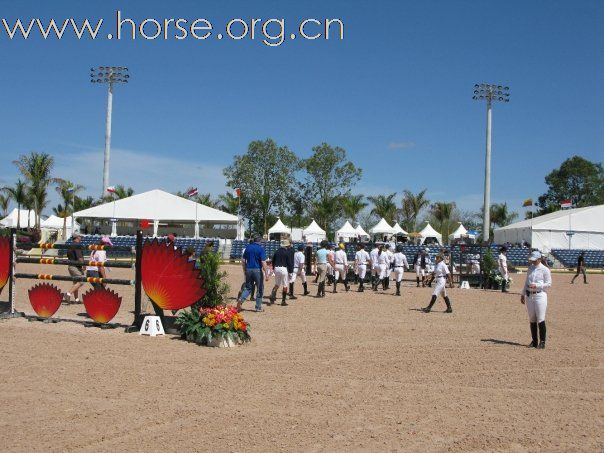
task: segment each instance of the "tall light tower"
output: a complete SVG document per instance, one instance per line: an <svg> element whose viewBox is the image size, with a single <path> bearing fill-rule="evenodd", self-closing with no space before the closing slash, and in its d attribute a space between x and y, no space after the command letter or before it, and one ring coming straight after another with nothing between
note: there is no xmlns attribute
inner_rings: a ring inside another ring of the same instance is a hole
<svg viewBox="0 0 604 453"><path fill-rule="evenodd" d="M491 139L492 117L492 103L497 101L502 102L509 102L509 87L500 85L488 84L483 83L474 85L473 100L486 100L487 106L486 144L485 167L484 195L483 220L483 241L487 242L490 237L490 188L491 166Z"/></svg>
<svg viewBox="0 0 604 453"><path fill-rule="evenodd" d="M91 83L104 83L108 85L107 111L106 118L105 144L103 174L103 185L101 198L106 195L106 190L109 185L109 165L110 159L111 137L112 111L113 89L113 84L127 84L130 76L127 67L119 66L98 66L100 67L90 69L90 73Z"/></svg>

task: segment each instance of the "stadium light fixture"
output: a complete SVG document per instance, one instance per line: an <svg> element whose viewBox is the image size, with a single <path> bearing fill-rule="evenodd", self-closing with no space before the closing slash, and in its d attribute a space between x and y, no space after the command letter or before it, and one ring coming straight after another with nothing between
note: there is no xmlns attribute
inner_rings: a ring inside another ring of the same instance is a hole
<svg viewBox="0 0 604 453"><path fill-rule="evenodd" d="M90 69L90 79L91 83L108 84L107 112L106 119L105 144L103 174L103 185L101 198L106 195L106 190L109 185L109 169L111 141L112 108L113 98L113 86L116 84L127 84L130 77L128 68L123 66L97 66L99 67Z"/></svg>
<svg viewBox="0 0 604 453"><path fill-rule="evenodd" d="M482 83L474 85L474 94L472 98L475 100L486 100L487 108L486 142L485 165L484 195L483 214L483 241L487 242L490 237L490 189L491 167L491 141L492 119L492 102L509 102L510 95L508 86Z"/></svg>

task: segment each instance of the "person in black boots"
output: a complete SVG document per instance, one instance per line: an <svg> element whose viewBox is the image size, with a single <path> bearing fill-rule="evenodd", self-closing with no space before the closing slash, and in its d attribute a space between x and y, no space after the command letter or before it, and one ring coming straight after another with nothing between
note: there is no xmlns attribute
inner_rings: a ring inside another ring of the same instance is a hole
<svg viewBox="0 0 604 453"><path fill-rule="evenodd" d="M403 244L398 244L393 259L394 272L396 283L396 296L401 296L400 290L404 272L405 268L408 270L409 266L407 259L403 251Z"/></svg>
<svg viewBox="0 0 604 453"><path fill-rule="evenodd" d="M355 255L355 263L358 273L359 285L358 292L364 292L364 284L367 268L371 262L369 254L365 249L364 244L359 244L359 249Z"/></svg>
<svg viewBox="0 0 604 453"><path fill-rule="evenodd" d="M509 278L507 262L507 249L504 245L500 249L500 253L498 257L498 269L503 279L501 284L501 288L502 292L508 292L507 289Z"/></svg>
<svg viewBox="0 0 604 453"><path fill-rule="evenodd" d="M377 290L378 286L381 284L383 292L387 287L388 272L390 267L390 257L387 252L385 245L380 245L379 248L378 262L380 274L379 275L379 280L375 284L374 290Z"/></svg>
<svg viewBox="0 0 604 453"><path fill-rule="evenodd" d="M579 255L577 261L577 268L575 276L571 279L571 284L574 284L575 279L582 273L583 275L584 284L587 284L585 265L585 252L582 251Z"/></svg>
<svg viewBox="0 0 604 453"><path fill-rule="evenodd" d="M284 306L288 305L286 301L289 283L289 276L293 271L294 264L293 261L293 254L289 251L290 244L289 240L286 239L281 241L280 247L273 256L272 263L275 275L275 285L272 292L270 300L271 304L275 302L277 296L277 292L280 287L282 290L282 301L281 305Z"/></svg>
<svg viewBox="0 0 604 453"><path fill-rule="evenodd" d="M335 263L334 282L333 293L337 293L337 286L338 282L342 280L344 284L345 289L348 293L349 287L347 277L348 267L348 263L347 256L344 243L340 243L334 257Z"/></svg>
<svg viewBox="0 0 604 453"><path fill-rule="evenodd" d="M297 251L294 255L294 267L293 272L290 279L290 290L289 295L290 299L297 299L294 295L294 286L297 276L300 275L302 280L302 284L304 289L303 295L309 295L307 285L305 263L304 245L300 245L297 247Z"/></svg>
<svg viewBox="0 0 604 453"><path fill-rule="evenodd" d="M450 300L446 292L446 284L451 282L451 275L449 270L444 261L444 256L440 254L436 256L436 265L434 271L434 278L436 282L435 288L433 292L431 300L428 306L422 309L426 314L430 312L439 295L442 295L447 307L445 313L452 313L452 308Z"/></svg>
<svg viewBox="0 0 604 453"><path fill-rule="evenodd" d="M420 287L420 276L421 278L421 286L424 287L425 285L425 280L426 272L429 262L429 258L427 254L427 249L421 249L415 254L413 264L416 274L417 287Z"/></svg>
<svg viewBox="0 0 604 453"><path fill-rule="evenodd" d="M529 319L532 341L529 347L544 349L546 338L546 327L545 318L547 306L547 289L551 287L551 271L541 262L542 254L538 251L533 251L529 257L529 266L525 283L521 297L521 303L526 305Z"/></svg>

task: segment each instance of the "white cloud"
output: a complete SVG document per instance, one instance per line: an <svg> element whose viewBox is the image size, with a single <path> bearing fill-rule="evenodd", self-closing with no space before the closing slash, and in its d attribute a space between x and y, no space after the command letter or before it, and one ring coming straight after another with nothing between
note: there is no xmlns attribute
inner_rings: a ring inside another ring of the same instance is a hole
<svg viewBox="0 0 604 453"><path fill-rule="evenodd" d="M395 150L409 149L415 146L415 143L410 141L406 141L408 142L390 142L388 146L388 149Z"/></svg>

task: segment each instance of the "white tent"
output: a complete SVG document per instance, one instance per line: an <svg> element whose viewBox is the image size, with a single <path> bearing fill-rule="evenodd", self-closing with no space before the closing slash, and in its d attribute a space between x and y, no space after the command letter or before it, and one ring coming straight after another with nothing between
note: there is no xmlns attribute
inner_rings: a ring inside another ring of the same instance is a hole
<svg viewBox="0 0 604 453"><path fill-rule="evenodd" d="M459 225L456 230L449 235L449 240L457 239L461 237L462 236L467 236L471 238L475 238L475 234L468 233L467 229L463 226L461 222L459 222Z"/></svg>
<svg viewBox="0 0 604 453"><path fill-rule="evenodd" d="M393 234L395 233L394 228L389 225L387 221L383 218L374 226L374 227L370 229L370 233L373 234Z"/></svg>
<svg viewBox="0 0 604 453"><path fill-rule="evenodd" d="M45 220L41 222L41 228L58 229L62 229L64 224L64 218L52 215ZM72 217L68 216L66 220L66 225L68 230L71 230ZM73 222L76 230L79 228L79 224L77 222Z"/></svg>
<svg viewBox="0 0 604 453"><path fill-rule="evenodd" d="M393 227L393 229L396 235L403 235L408 236L408 233L400 226L398 222L397 221Z"/></svg>
<svg viewBox="0 0 604 453"><path fill-rule="evenodd" d="M355 229L357 234L359 238L369 238L370 236L362 227L360 224Z"/></svg>
<svg viewBox="0 0 604 453"><path fill-rule="evenodd" d="M34 227L36 222L35 213L33 210L19 210L15 208L10 212L8 216L0 220L0 225L9 228L26 228L28 225L28 214L29 216L29 226ZM19 227L17 224L18 218L19 216ZM20 216L17 215L20 211Z"/></svg>
<svg viewBox="0 0 604 453"><path fill-rule="evenodd" d="M352 238L357 238L358 234L355 228L351 225L349 221L346 221L344 225L336 232L336 241L344 240L348 240Z"/></svg>
<svg viewBox="0 0 604 453"><path fill-rule="evenodd" d="M229 225L235 232L238 224L238 217L193 201L161 190L156 189L122 199L110 202L74 213L74 217L78 219L86 218L97 219L112 219L113 226L111 234L115 234L115 220L148 220L153 221L154 233L156 236L160 221L187 224L195 223L195 236L198 236L199 223L214 225Z"/></svg>
<svg viewBox="0 0 604 453"><path fill-rule="evenodd" d="M419 236L421 239L420 243L423 244L427 238L435 238L439 244L442 244L442 235L435 230L428 222L425 227L419 232Z"/></svg>
<svg viewBox="0 0 604 453"><path fill-rule="evenodd" d="M303 230L303 236L306 241L317 242L326 239L326 232L318 225L314 219L313 219L310 225Z"/></svg>
<svg viewBox="0 0 604 453"><path fill-rule="evenodd" d="M604 205L562 210L514 223L504 227L495 229L494 234L495 242L501 244L506 242L515 243L521 243L526 240L531 246L547 253L552 249L604 249Z"/></svg>
<svg viewBox="0 0 604 453"><path fill-rule="evenodd" d="M279 217L276 222L268 231L269 234L290 234L291 232L290 228L289 228L285 225L283 223Z"/></svg>

